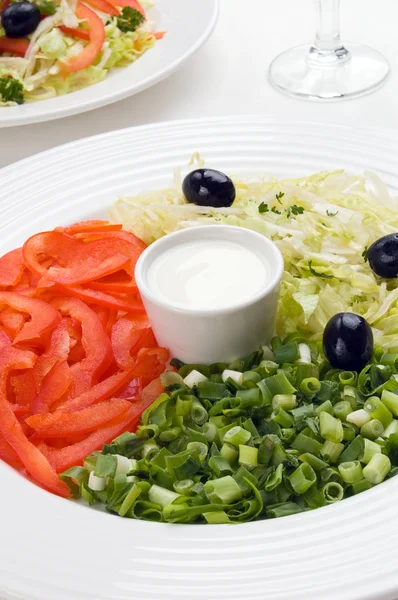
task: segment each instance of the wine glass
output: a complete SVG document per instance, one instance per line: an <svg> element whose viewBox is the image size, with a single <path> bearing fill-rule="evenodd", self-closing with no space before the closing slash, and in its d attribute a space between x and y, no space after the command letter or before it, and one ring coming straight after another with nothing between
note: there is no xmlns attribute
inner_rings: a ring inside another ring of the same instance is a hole
<svg viewBox="0 0 398 600"><path fill-rule="evenodd" d="M276 57L271 64L269 70L269 79L272 85L277 89L292 96L320 100L334 100L357 97L375 90L385 82L389 74L389 64L381 54L369 47L358 44L351 44L343 45L340 36L339 18L340 0L316 0L317 10L317 28L315 41L312 46L303 45L288 50Z"/></svg>

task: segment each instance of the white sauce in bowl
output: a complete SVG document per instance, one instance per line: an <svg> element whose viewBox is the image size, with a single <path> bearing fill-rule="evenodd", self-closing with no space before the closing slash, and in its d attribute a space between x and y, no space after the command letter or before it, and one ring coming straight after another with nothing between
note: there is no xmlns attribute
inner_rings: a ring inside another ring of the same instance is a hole
<svg viewBox="0 0 398 600"><path fill-rule="evenodd" d="M239 243L225 240L204 239L179 244L165 251L152 262L147 275L148 286L157 298L181 308L196 309L216 309L233 306L251 298L264 288L271 278L271 270L263 258Z"/></svg>

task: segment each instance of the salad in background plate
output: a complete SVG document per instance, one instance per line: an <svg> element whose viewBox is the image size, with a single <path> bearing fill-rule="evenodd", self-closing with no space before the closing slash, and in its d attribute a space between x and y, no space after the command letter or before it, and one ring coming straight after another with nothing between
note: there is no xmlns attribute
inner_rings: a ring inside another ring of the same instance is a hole
<svg viewBox="0 0 398 600"><path fill-rule="evenodd" d="M163 37L164 32L154 32L155 25L146 18L145 9L150 3L139 4L138 0L91 0L84 2L73 0L24 0L18 1L0 0L0 107L47 99L72 92L102 81L111 69L126 66L133 62Z"/></svg>

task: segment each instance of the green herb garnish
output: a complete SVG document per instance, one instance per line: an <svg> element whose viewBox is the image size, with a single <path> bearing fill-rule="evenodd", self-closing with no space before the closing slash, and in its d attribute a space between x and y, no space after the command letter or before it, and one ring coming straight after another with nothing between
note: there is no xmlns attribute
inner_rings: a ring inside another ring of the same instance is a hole
<svg viewBox="0 0 398 600"><path fill-rule="evenodd" d="M121 15L117 17L116 22L117 22L117 26L121 31L125 33L130 32L134 32L145 20L143 15L137 9L127 6L122 9Z"/></svg>
<svg viewBox="0 0 398 600"><path fill-rule="evenodd" d="M258 211L260 214L265 213L269 211L268 205L263 202L261 202L258 208Z"/></svg>
<svg viewBox="0 0 398 600"><path fill-rule="evenodd" d="M329 210L326 210L326 214L331 217L333 217L337 215L339 211L337 211L333 213L334 212L329 212Z"/></svg>
<svg viewBox="0 0 398 600"><path fill-rule="evenodd" d="M368 261L368 248L367 245L361 255L363 258L365 263L369 262Z"/></svg>
<svg viewBox="0 0 398 600"><path fill-rule="evenodd" d="M0 77L0 97L3 102L14 102L17 104L24 104L24 91L23 84L15 78L7 76L2 76L4 77Z"/></svg>

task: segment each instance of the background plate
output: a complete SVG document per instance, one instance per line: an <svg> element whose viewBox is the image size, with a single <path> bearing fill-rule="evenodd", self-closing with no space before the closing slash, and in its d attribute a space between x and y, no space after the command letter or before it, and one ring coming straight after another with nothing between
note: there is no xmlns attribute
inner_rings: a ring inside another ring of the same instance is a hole
<svg viewBox="0 0 398 600"><path fill-rule="evenodd" d="M4 464L0 464L0 499L1 531L0 556L0 596L10 600L175 600L266 600L391 600L398 596L398 571L396 565L398 526L398 477L354 498L311 512L275 520L232 526L198 526L168 525L120 519L53 496L28 482ZM170 184L174 167L187 164L193 151L199 150L209 166L241 174L267 171L283 176L303 175L322 169L344 168L357 173L367 169L375 170L397 194L398 134L374 130L362 130L318 124L276 123L269 119L238 118L168 123L109 133L58 148L14 164L0 171L0 253L21 243L31 233L82 218L103 215L105 210L118 196Z"/></svg>
<svg viewBox="0 0 398 600"><path fill-rule="evenodd" d="M134 63L128 67L112 70L104 81L73 93L51 99L13 107L0 107L0 127L5 127L21 125L60 118L94 109L138 93L167 77L191 57L205 42L210 35L217 21L219 0L155 0L155 6L147 12L148 18L155 21L157 31L167 31L167 35Z"/></svg>

